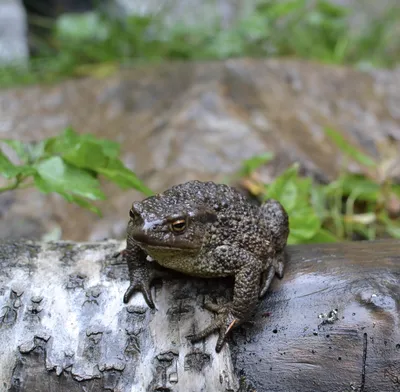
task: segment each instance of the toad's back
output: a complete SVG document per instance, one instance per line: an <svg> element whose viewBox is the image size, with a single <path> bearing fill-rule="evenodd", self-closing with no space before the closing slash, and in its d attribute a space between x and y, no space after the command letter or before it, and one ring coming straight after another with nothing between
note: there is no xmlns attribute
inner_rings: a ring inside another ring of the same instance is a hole
<svg viewBox="0 0 400 392"><path fill-rule="evenodd" d="M248 208L253 208L253 205L238 191L236 189L224 184L218 184L211 182L203 182L195 180L174 186L163 192L161 196L167 197L171 204L203 204L207 205L216 211L220 211L228 209L231 207L238 207L242 204Z"/></svg>
<svg viewBox="0 0 400 392"><path fill-rule="evenodd" d="M191 206L196 205L206 205L217 213L218 220L210 228L211 234L206 238L206 248L214 248L220 245L233 245L250 251L259 257L264 258L269 254L279 250L285 245L287 237L287 216L279 203L275 201L270 201L260 207L250 201L236 189L224 184L217 184L210 182L192 181L172 187L166 191L160 196L168 198L170 204Z"/></svg>

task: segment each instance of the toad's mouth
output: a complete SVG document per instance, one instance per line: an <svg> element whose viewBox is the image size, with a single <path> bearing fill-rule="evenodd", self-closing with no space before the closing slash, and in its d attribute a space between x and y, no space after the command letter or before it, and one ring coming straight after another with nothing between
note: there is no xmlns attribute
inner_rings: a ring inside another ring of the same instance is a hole
<svg viewBox="0 0 400 392"><path fill-rule="evenodd" d="M183 241L179 238L175 238L173 242L164 242L148 236L140 232L132 233L132 237L136 243L137 242L139 246L146 248L162 249L171 250L181 250L185 249L190 250L195 250L199 247L195 244L187 241Z"/></svg>

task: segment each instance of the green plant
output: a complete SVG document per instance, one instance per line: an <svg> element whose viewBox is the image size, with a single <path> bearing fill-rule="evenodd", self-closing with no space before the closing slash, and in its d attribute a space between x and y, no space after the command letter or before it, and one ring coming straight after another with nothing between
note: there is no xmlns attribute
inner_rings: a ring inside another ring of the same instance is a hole
<svg viewBox="0 0 400 392"><path fill-rule="evenodd" d="M400 220L395 218L400 214L400 185L393 182L395 171L399 166L398 147L394 141L386 141L379 146L381 151L381 159L374 159L353 147L339 132L326 127L325 132L343 153L350 159L361 165L362 175L343 172L338 179L323 190L330 212L330 219L334 226L337 233L341 236L350 237L355 233L369 239L373 239L387 234L400 239Z"/></svg>
<svg viewBox="0 0 400 392"><path fill-rule="evenodd" d="M349 25L350 10L327 0L266 0L260 3L251 14L237 21L228 28L222 28L220 22L202 22L197 25L175 23L170 26L165 23L161 15L143 16L129 16L123 19L113 18L99 11L80 15L62 15L55 24L49 23L50 39L40 43L40 53L25 66L14 65L0 69L0 86L39 82L51 82L64 77L89 75L104 76L116 70L119 66L133 63L175 59L183 60L224 59L234 57L263 57L292 56L339 64L354 64L364 68L374 66L386 67L397 65L400 59L399 34L400 9L391 9L385 14L370 21L358 32Z"/></svg>
<svg viewBox="0 0 400 392"><path fill-rule="evenodd" d="M239 174L246 179L241 182L250 192L262 200L273 198L280 201L289 214L291 231L288 242L295 243L332 242L356 238L373 239L383 237L388 235L400 239L400 185L393 183L392 179L394 170L399 167L398 149L387 142L383 148L385 159L379 161L371 158L354 147L337 131L327 128L325 131L328 136L347 157L359 163L364 170L363 174L354 175L345 171L334 181L327 185L319 184L313 184L310 178L300 177L297 163L286 170L269 184L263 184L254 172L263 162L262 157L255 157L245 162Z"/></svg>
<svg viewBox="0 0 400 392"><path fill-rule="evenodd" d="M151 195L152 191L143 184L132 171L125 167L118 157L120 152L119 145L109 140L99 139L89 134L79 134L69 127L61 135L34 143L23 143L16 140L2 139L1 142L6 144L14 150L20 161L18 165L11 162L0 148L0 175L9 180L9 184L0 189L0 192L31 187L35 187L44 193L56 192L62 196L68 201L76 204L100 215L100 209L91 203L97 200L104 200L105 196L100 187L99 177L102 176L118 185L123 189L134 188L147 195Z"/></svg>

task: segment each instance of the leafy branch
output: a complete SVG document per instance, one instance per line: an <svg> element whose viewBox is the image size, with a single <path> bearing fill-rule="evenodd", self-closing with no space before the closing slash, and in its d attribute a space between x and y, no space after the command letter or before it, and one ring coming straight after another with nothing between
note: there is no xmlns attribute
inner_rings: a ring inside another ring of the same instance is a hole
<svg viewBox="0 0 400 392"><path fill-rule="evenodd" d="M100 210L92 202L106 199L100 187L99 177L102 176L115 183L123 189L133 188L148 196L152 194L151 190L147 188L133 172L126 167L118 157L120 153L120 148L118 144L109 140L99 139L89 134L78 134L72 128L67 128L61 135L34 143L24 143L16 140L2 139L1 142L6 144L14 150L20 161L19 165L12 163L0 148L0 175L9 180L8 184L0 189L0 193L16 189L35 187L45 194L54 192L59 194L67 200L100 215Z"/></svg>

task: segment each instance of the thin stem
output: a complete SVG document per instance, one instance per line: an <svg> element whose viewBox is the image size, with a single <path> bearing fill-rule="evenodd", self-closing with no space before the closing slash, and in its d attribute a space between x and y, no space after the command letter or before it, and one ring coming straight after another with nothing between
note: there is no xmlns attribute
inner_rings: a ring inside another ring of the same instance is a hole
<svg viewBox="0 0 400 392"><path fill-rule="evenodd" d="M24 189L33 186L33 183L22 183L25 178L26 180L26 177L21 177L23 176L18 175L13 183L7 186L0 188L0 193L1 193L12 190L19 189Z"/></svg>

